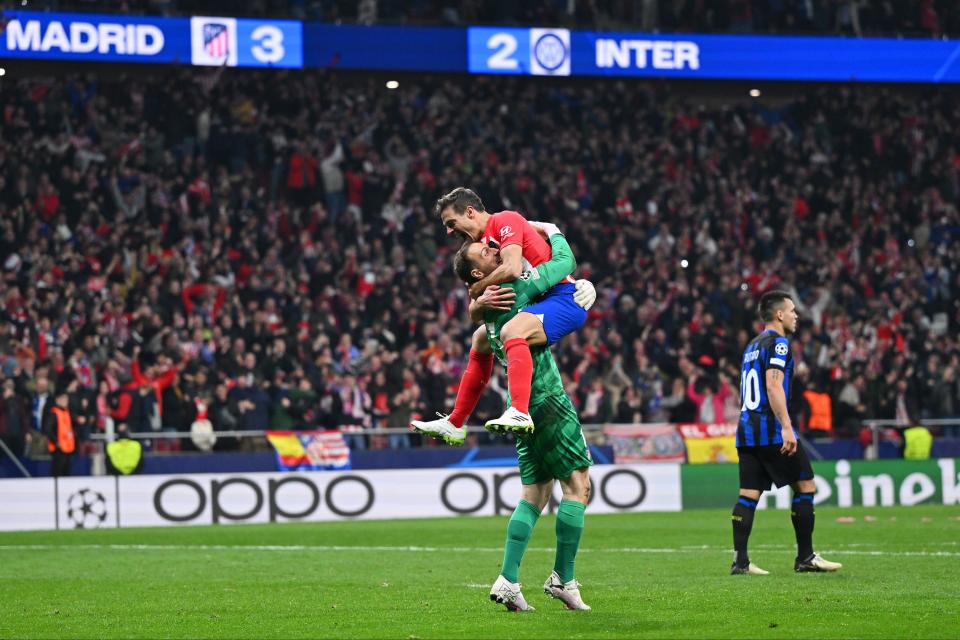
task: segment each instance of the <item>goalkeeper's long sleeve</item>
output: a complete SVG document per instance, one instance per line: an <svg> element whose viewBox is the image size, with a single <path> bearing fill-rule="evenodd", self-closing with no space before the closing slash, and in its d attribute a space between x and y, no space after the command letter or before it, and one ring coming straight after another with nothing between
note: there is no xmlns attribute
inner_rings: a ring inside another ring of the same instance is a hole
<svg viewBox="0 0 960 640"><path fill-rule="evenodd" d="M552 254L551 260L541 264L535 270L527 280L518 279L513 284L518 297L525 296L532 300L554 286L558 284L575 270L577 265L570 246L562 234L554 234L550 239Z"/></svg>

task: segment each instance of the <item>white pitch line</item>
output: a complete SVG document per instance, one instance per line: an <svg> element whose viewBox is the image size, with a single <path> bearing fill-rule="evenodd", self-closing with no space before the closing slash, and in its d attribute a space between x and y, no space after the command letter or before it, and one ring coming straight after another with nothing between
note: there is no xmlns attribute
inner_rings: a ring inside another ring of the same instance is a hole
<svg viewBox="0 0 960 640"><path fill-rule="evenodd" d="M502 547L444 547L408 546L325 545L160 545L138 544L79 544L75 545L37 544L21 545L0 545L0 551L86 550L149 551L229 551L282 552L411 552L415 553L448 552L473 553L481 552L502 553ZM729 553L730 549L724 547L703 545L672 548L623 547L615 548L583 548L580 553L641 554L665 554L710 552ZM823 551L839 555L885 556L904 557L960 557L959 551L923 550L889 551L885 550L848 549L839 546ZM756 545L758 549L781 550L793 549L791 545ZM555 553L554 547L531 547L527 551Z"/></svg>
<svg viewBox="0 0 960 640"><path fill-rule="evenodd" d="M960 557L960 552L948 551L892 551L870 550L852 550L840 548L826 549L824 553L832 553L841 555L898 556L923 556L946 557ZM722 552L727 553L733 550L723 547L706 547L673 549L665 548L654 549L636 548L625 548L595 549L591 550L585 549L579 551L588 551L618 553L692 553L705 551ZM774 550L781 550L791 549L795 547L783 545L766 545L753 547Z"/></svg>

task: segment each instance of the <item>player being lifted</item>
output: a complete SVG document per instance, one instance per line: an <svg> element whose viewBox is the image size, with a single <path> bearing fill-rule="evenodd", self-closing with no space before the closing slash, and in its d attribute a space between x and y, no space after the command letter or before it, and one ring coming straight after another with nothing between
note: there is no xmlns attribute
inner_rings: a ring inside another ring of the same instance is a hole
<svg viewBox="0 0 960 640"><path fill-rule="evenodd" d="M542 345L531 349L534 374L530 394L529 412L538 427L532 432L518 433L516 443L522 488L521 498L509 521L502 570L490 593L490 598L512 610L533 610L523 597L519 581L519 567L536 522L549 500L556 480L560 482L563 493L556 520L557 546L554 569L544 585L545 593L560 600L570 609L589 610L580 595L579 585L574 576L574 565L584 524L584 516L590 490L588 467L593 463L576 412L564 390L559 371L548 346ZM508 377L512 366L501 339L503 329L532 301L543 293L548 283L572 271L575 265L570 247L554 225L545 225L550 235L552 257L512 282L502 282L503 288L514 290L516 298L508 311L486 311L484 329L497 357L507 364ZM467 285L480 281L503 265L502 252L483 243L466 243L455 256L454 266L457 274Z"/></svg>
<svg viewBox="0 0 960 640"><path fill-rule="evenodd" d="M748 344L742 358L741 381L742 408L736 438L739 457L740 493L732 515L735 554L731 574L767 575L769 573L750 562L747 547L757 505L762 492L769 489L772 482L779 488L789 484L794 492L791 517L795 532L798 552L794 567L797 572L837 571L842 564L827 561L814 552L812 541L814 526L814 495L816 488L811 464L803 446L798 442L787 410L794 363L789 341L786 336L796 330L798 318L794 302L788 293L770 290L761 297L758 310L765 327L763 331Z"/></svg>
<svg viewBox="0 0 960 640"><path fill-rule="evenodd" d="M551 248L530 222L516 212L506 210L492 215L486 211L480 198L470 189L458 187L438 200L435 209L450 234L456 233L470 240L499 249L500 262L495 269L470 286L470 317L479 323L485 311L509 310L514 304L513 291L498 285L515 280L524 270L547 262L551 256ZM532 372L531 347L553 344L566 335L582 327L586 320L586 311L595 301L596 293L592 284L584 280L574 281L567 272L554 275L541 298L516 315L504 326L500 336L506 356L510 405L499 418L487 422L486 427L491 430L525 432L534 429L534 422L529 412ZM462 444L466 434L464 423L473 411L491 375L494 357L482 326L474 332L468 363L460 382L453 412L434 421L412 421L411 426L418 431L453 444Z"/></svg>

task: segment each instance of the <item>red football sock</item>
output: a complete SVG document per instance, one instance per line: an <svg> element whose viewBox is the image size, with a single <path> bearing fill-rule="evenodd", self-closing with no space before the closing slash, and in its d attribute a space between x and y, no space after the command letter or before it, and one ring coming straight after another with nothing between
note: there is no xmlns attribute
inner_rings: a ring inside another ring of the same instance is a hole
<svg viewBox="0 0 960 640"><path fill-rule="evenodd" d="M458 390L453 412L448 416L448 420L457 427L462 427L477 405L478 401L490 378L493 367L493 353L484 354L471 349L467 366L462 376Z"/></svg>
<svg viewBox="0 0 960 640"><path fill-rule="evenodd" d="M531 392L531 386L533 367L532 356L526 340L521 338L514 338L505 342L504 347L507 359L507 372L511 406L524 413L529 413L529 404Z"/></svg>

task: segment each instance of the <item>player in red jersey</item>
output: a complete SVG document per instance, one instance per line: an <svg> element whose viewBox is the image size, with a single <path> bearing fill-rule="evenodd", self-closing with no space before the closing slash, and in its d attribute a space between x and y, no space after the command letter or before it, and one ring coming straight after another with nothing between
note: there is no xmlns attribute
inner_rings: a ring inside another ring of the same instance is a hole
<svg viewBox="0 0 960 640"><path fill-rule="evenodd" d="M500 289L498 284L518 279L524 272L550 260L551 248L536 227L517 212L505 211L493 214L486 211L480 198L470 189L459 187L438 200L436 211L450 234L456 233L471 241L482 242L499 249L501 265L482 280L470 287L470 317L479 323L487 309L506 310L512 307L514 296L513 291ZM501 417L487 422L488 430L527 432L535 428L528 411L533 367L530 346L550 345L584 325L587 310L595 301L596 293L592 284L584 280L576 281L568 275L544 294L536 303L527 307L503 327L500 334L505 354L511 404ZM453 444L462 444L466 434L463 424L472 412L492 373L493 357L484 328L480 326L474 334L468 364L461 380L453 413L432 421L412 421L413 429Z"/></svg>

